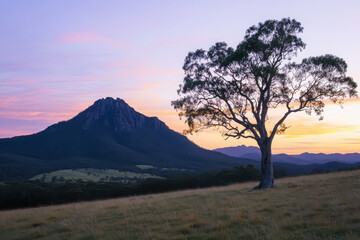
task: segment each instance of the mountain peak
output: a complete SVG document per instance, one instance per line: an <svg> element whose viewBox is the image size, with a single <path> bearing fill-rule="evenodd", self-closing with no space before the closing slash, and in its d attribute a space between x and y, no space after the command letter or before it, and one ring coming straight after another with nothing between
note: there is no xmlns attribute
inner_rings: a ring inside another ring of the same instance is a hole
<svg viewBox="0 0 360 240"><path fill-rule="evenodd" d="M123 99L107 97L95 101L93 105L88 108L73 119L80 120L81 127L84 129L101 128L106 127L118 132L119 131L127 131L132 129L141 128L143 127L157 129L168 128L165 124L156 117L148 117L138 112L133 108L128 105Z"/></svg>
<svg viewBox="0 0 360 240"><path fill-rule="evenodd" d="M240 145L239 146L220 148L219 148L212 150L215 151L220 152L227 155L235 157L241 157L248 154L254 154L259 155L260 153L260 152L259 148L252 146Z"/></svg>
<svg viewBox="0 0 360 240"><path fill-rule="evenodd" d="M123 99L119 98L113 99L115 98L109 97L105 97L107 98L102 98L95 101L94 104L110 104L115 102L122 103L128 105Z"/></svg>

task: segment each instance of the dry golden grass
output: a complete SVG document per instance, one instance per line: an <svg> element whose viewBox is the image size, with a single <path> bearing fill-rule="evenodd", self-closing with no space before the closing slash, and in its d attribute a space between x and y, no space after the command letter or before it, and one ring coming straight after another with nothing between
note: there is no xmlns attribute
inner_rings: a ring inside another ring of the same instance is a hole
<svg viewBox="0 0 360 240"><path fill-rule="evenodd" d="M121 171L113 169L103 169L85 168L80 169L68 169L55 171L48 173L40 174L35 176L30 179L33 180L42 180L46 182L51 182L53 177L55 177L59 180L61 177L65 180L71 180L75 181L80 179L84 181L95 181L95 182L103 180L107 180L113 177L119 178L123 178L122 182L128 182L134 179L162 178L158 176L145 173L140 173L124 171ZM141 166L150 166L148 165L138 165Z"/></svg>
<svg viewBox="0 0 360 240"><path fill-rule="evenodd" d="M270 190L248 192L256 183L235 184L230 186L193 190L92 202L87 202L55 206L5 211L0 211L0 239L137 239L292 239L360 239L360 170L319 175L295 177L277 180L275 188Z"/></svg>

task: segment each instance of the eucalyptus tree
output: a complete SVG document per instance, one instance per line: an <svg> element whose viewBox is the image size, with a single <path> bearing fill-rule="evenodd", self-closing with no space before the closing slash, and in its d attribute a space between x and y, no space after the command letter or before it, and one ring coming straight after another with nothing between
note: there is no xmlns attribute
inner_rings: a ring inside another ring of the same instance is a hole
<svg viewBox="0 0 360 240"><path fill-rule="evenodd" d="M316 113L322 120L322 113L326 102L330 101L341 104L345 98L356 96L356 84L351 77L346 76L347 64L343 59L329 54L304 59L297 63L292 59L305 48L305 44L298 35L304 30L301 24L293 19L285 18L281 20L268 20L255 26L250 27L246 32L244 38L235 49L230 47L224 42L217 42L207 51L200 49L189 53L185 59L183 67L185 74L184 80L178 91L179 98L171 103L178 112L180 117L185 117L188 128L184 133L193 133L209 128L222 129L223 135L227 138L249 138L256 141L261 151L261 178L258 188L270 188L274 186L273 167L271 155L271 148L274 137L278 134L284 133L288 126L284 123L289 115L297 112ZM282 115L275 121L269 121L269 116L274 108L284 111Z"/></svg>

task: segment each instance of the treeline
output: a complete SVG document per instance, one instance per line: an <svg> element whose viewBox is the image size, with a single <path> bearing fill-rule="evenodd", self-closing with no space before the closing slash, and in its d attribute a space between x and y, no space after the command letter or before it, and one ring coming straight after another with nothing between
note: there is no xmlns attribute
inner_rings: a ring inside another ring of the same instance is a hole
<svg viewBox="0 0 360 240"><path fill-rule="evenodd" d="M52 182L48 183L40 181L16 181L0 183L0 209L8 209L40 206L102 199L103 199L153 193L157 193L177 190L226 185L233 183L249 181L256 181L260 179L260 172L253 165L241 166L230 169L223 170L217 173L213 172L196 175L192 175L172 176L166 179L156 179L158 178L147 179L137 184L124 184L116 182L85 182L80 180L76 181L65 181L64 183ZM275 177L282 177L287 174L283 171L279 171L275 170Z"/></svg>

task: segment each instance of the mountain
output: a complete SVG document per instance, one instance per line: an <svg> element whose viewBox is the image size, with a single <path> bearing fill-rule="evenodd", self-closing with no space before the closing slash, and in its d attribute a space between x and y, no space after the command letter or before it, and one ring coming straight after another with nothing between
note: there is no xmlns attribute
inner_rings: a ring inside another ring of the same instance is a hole
<svg viewBox="0 0 360 240"><path fill-rule="evenodd" d="M105 98L98 100L91 106L70 120L57 123L40 132L31 135L0 139L0 181L12 179L27 179L39 174L64 169L96 168L138 172L143 171L142 165L147 165L150 173L154 173L161 176L165 176L176 173L196 173L226 168L246 164L257 164L255 161L230 157L226 155L208 150L202 149L182 135L168 128L165 123L154 117L148 117L134 110L122 99Z"/></svg>
<svg viewBox="0 0 360 240"><path fill-rule="evenodd" d="M203 149L190 141L184 136L172 130L156 117L148 117L136 111L121 99L106 98L97 100L94 104L70 120L57 123L40 132L31 135L0 139L0 181L23 179L28 179L40 174L69 169L111 169L139 173L147 173L157 176L165 177L176 174L194 174L211 171L218 171L223 169L241 165L253 164L256 168L260 168L259 159L259 150L254 147L241 146L233 148L217 149L218 152ZM306 153L301 160L298 156L276 155L274 166L278 170L285 170L289 175L311 173L314 169L323 170L335 170L339 168L357 167L357 165L336 162L323 164L303 164L312 161L304 158L311 156ZM356 160L357 155L350 155Z"/></svg>
<svg viewBox="0 0 360 240"><path fill-rule="evenodd" d="M288 163L301 165L316 164L324 164L332 162L336 162L349 164L360 163L360 154L358 153L338 154L340 153L330 154L326 154L322 153L316 154L306 152L298 155L278 154L273 154L273 161L276 163ZM260 161L261 156L259 148L250 146L241 145L236 147L228 147L215 149L213 150L227 155L235 157L252 159L258 161Z"/></svg>
<svg viewBox="0 0 360 240"><path fill-rule="evenodd" d="M306 152L296 156L301 159L310 162L324 163L332 161L336 161L349 163L353 163L360 162L360 155L359 153L355 153L339 154L340 153L328 154L321 153L317 154L309 153Z"/></svg>
<svg viewBox="0 0 360 240"><path fill-rule="evenodd" d="M248 147L244 145L240 145L242 146L229 147L221 148L214 149L213 151L220 152L227 155L235 157L239 157L244 155L255 156L256 156L256 158L261 155L260 151L261 150L257 147L250 146Z"/></svg>

